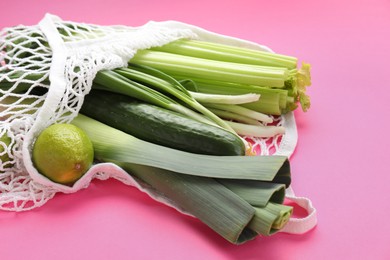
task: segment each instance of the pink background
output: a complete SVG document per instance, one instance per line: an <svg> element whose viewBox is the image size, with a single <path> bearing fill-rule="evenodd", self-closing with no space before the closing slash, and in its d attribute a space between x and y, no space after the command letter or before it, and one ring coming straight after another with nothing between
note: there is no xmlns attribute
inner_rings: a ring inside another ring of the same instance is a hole
<svg viewBox="0 0 390 260"><path fill-rule="evenodd" d="M298 195L309 197L318 211L318 227L304 235L277 234L271 237L259 238L241 246L234 246L225 241L196 219L181 215L174 210L156 202L134 188L126 186L116 181L94 181L89 188L72 195L60 194L39 209L24 213L0 212L0 259L307 259L390 259L390 212L388 188L390 181L389 163L390 37L390 0L328 1L171 1L163 0L123 1L117 0L89 1L22 1L14 0L1 4L0 27L22 24L34 25L48 12L58 15L64 19L105 25L118 24L137 26L151 20L176 20L200 26L209 30L257 42L268 46L278 52L293 55L312 64L313 85L309 90L312 100L312 107L308 113L297 112L296 116L300 139L296 152L292 159L293 187Z"/></svg>

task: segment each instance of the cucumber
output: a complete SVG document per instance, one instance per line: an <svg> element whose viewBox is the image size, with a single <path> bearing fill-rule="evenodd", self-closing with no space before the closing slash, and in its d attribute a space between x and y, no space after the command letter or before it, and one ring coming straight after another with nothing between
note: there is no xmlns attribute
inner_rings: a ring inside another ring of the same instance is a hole
<svg viewBox="0 0 390 260"><path fill-rule="evenodd" d="M210 125L191 119L172 111L153 105L139 101L127 96L110 92L98 90L93 90L86 96L80 112L85 115L140 139L160 145L192 153L211 155L228 156L245 155L245 146L242 140L234 134L226 130L219 127Z"/></svg>

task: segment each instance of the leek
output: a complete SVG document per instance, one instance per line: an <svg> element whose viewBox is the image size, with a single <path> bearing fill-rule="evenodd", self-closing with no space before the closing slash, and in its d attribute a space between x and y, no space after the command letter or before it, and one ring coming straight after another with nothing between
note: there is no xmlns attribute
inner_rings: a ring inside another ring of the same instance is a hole
<svg viewBox="0 0 390 260"><path fill-rule="evenodd" d="M270 202L281 204L283 203L285 195L285 185L283 184L267 182L257 181L240 180L222 179L217 180L249 203L253 206L264 207Z"/></svg>
<svg viewBox="0 0 390 260"><path fill-rule="evenodd" d="M248 117L266 123L272 123L273 119L269 116L265 114L237 105L231 105L206 103L205 106L218 109L236 113L236 114Z"/></svg>
<svg viewBox="0 0 390 260"><path fill-rule="evenodd" d="M131 163L151 166L185 174L207 177L221 178L234 179L232 178L268 181L282 180L280 183L289 185L290 168L288 159L284 156L213 156L189 153L153 144L139 139L83 115L79 114L72 122L74 124L84 130L90 138L94 146L96 158L103 161L117 161L125 163ZM203 167L198 167L200 163Z"/></svg>
<svg viewBox="0 0 390 260"><path fill-rule="evenodd" d="M281 126L271 126L273 125L268 126L256 125L249 125L230 121L226 121L234 130L236 132L240 135L246 136L263 137L273 137L277 135L280 135L285 133L285 128Z"/></svg>
<svg viewBox="0 0 390 260"><path fill-rule="evenodd" d="M140 84L148 86L166 94L174 97L185 104L189 107L198 112L202 114L215 123L221 127L232 132L235 132L225 122L218 117L195 100L185 87L184 87L177 81L173 78L158 70L148 67L129 63L128 68L124 68L115 70L116 72L130 80L133 80Z"/></svg>
<svg viewBox="0 0 390 260"><path fill-rule="evenodd" d="M171 98L153 89L139 83L131 80L113 71L99 71L94 80L95 83L94 88L113 92L127 95L149 103L154 104L159 106L179 113L187 116L192 119L197 120L204 123L212 124L212 122L194 111L185 107L181 105ZM230 127L227 128L231 129Z"/></svg>
<svg viewBox="0 0 390 260"><path fill-rule="evenodd" d="M239 244L254 238L257 232L248 232L246 228L248 224L254 216L255 210L252 206L233 192L217 182L214 179L180 174L161 169L134 164L126 164L116 163L120 166L130 173L129 174L145 182L153 188L157 193L166 198L175 206L181 210L197 218L207 225L220 235L232 243Z"/></svg>
<svg viewBox="0 0 390 260"><path fill-rule="evenodd" d="M244 123L251 125L260 125L262 124L258 121L252 118L242 115L237 114L233 112L212 108L208 108L209 110L218 116L224 119L231 120Z"/></svg>
<svg viewBox="0 0 390 260"><path fill-rule="evenodd" d="M263 235L270 235L274 233L283 228L289 219L292 213L293 207L283 205L270 202L264 207L255 207L255 216L248 225L249 228Z"/></svg>
<svg viewBox="0 0 390 260"><path fill-rule="evenodd" d="M230 242L239 244L254 238L259 234L269 235L281 229L289 219L288 211L285 206L281 205L284 197L284 190L291 182L288 162L287 158L278 156L212 156L187 153L142 141L120 131L80 114L71 122L85 131L92 141L94 148L95 158L99 161L112 162L123 168L157 193L164 197L180 210L196 217ZM256 180L267 181L258 183Z"/></svg>
<svg viewBox="0 0 390 260"><path fill-rule="evenodd" d="M288 100L288 90L284 89L276 89L252 85L243 84L211 80L195 78L193 77L189 80L182 76L175 76L183 85L185 87L197 92L211 94L234 95L252 93L261 95L259 100L242 105L244 106L266 114L279 115L294 108L294 98ZM195 89L192 88L195 84ZM186 82L192 82L190 84Z"/></svg>
<svg viewBox="0 0 390 260"><path fill-rule="evenodd" d="M239 95L227 95L209 94L194 92L190 92L191 96L198 101L202 103L224 104L243 104L258 101L260 97L260 95L251 93Z"/></svg>

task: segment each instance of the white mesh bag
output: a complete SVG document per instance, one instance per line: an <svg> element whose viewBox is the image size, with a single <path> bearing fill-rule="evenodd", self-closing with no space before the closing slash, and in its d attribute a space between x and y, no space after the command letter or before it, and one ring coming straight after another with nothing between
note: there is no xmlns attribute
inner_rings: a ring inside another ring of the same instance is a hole
<svg viewBox="0 0 390 260"><path fill-rule="evenodd" d="M43 205L58 192L71 193L87 187L93 178L102 179L115 178L128 185L134 186L146 193L156 200L171 206L176 207L170 201L137 183L132 177L115 165L108 163L96 164L79 180L71 187L54 183L37 172L31 161L32 142L44 128L54 123L68 123L77 115L85 95L89 93L94 77L99 70L116 68L125 66L137 50L163 45L180 38L195 38L200 40L216 42L262 50L271 51L269 48L250 42L210 32L198 27L174 21L158 22L151 22L139 27L115 26L101 26L63 21L57 16L47 14L37 26L19 26L3 29L0 34L0 82L7 82L7 87L0 88L0 209L10 211L26 211ZM254 138L253 141L263 155L276 154L291 156L297 143L297 131L293 112L275 119L286 128L286 133L282 136L264 139ZM308 211L308 215L302 219L292 218L283 231L290 233L303 233L316 226L316 211L309 199L295 196L290 187L287 191L287 197ZM35 93L40 88L49 90L42 96Z"/></svg>

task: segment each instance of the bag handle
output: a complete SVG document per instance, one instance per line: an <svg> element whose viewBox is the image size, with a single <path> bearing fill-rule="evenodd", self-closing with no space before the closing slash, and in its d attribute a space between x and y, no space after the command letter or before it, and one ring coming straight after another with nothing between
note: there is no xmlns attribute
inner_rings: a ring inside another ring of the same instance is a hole
<svg viewBox="0 0 390 260"><path fill-rule="evenodd" d="M308 215L302 218L290 218L289 222L286 225L281 231L286 233L293 234L302 234L307 232L314 228L317 224L317 216L316 209L314 208L310 199L303 197L297 197L293 190L290 186L286 191L286 198L297 204L301 207L307 211Z"/></svg>

